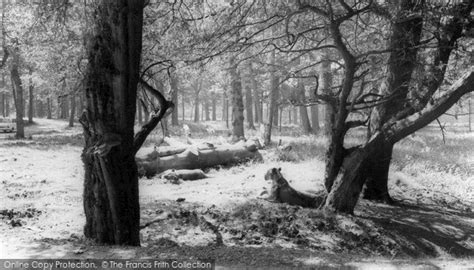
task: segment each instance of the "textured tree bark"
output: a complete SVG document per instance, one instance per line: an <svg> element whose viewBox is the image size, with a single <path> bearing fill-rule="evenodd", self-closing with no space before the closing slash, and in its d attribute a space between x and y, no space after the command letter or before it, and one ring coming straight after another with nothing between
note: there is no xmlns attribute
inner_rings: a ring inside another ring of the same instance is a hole
<svg viewBox="0 0 474 270"><path fill-rule="evenodd" d="M348 213L352 214L369 171L373 169L372 165L383 147L387 145L392 145L409 135L424 127L439 117L448 110L464 95L470 92L474 91L474 68L471 68L468 72L453 84L438 100L435 104L427 106L422 110L399 120L395 119L391 119L374 134L365 145L351 151L346 156L344 160L339 173L332 186L325 203L324 208L331 211Z"/></svg>
<svg viewBox="0 0 474 270"><path fill-rule="evenodd" d="M137 156L137 161L141 171L143 171L146 176L151 176L169 169L202 169L222 165L227 165L234 164L251 160L261 160L262 158L255 144L251 142L227 146L222 146L209 149L188 149L183 152L167 156L160 157L159 153L153 154L153 153L143 158Z"/></svg>
<svg viewBox="0 0 474 270"><path fill-rule="evenodd" d="M138 179L137 168L134 156L136 152L134 144L134 125L136 106L137 84L139 80L139 67L142 42L143 8L145 2L137 0L101 0L96 11L95 26L89 46L89 62L87 70L85 84L87 103L87 110L80 119L84 129L85 144L82 156L85 170L84 193L83 197L86 220L84 231L85 236L94 239L100 243L127 245L139 245L139 222Z"/></svg>
<svg viewBox="0 0 474 270"><path fill-rule="evenodd" d="M389 57L386 73L386 77L379 90L380 96L394 96L390 100L373 110L371 114L369 133L369 137L378 130L394 115L405 107L412 75L417 63L416 59L418 51L417 45L420 43L423 21L420 16L414 16L412 15L422 9L423 2L412 0L403 0L400 3L396 21L391 25L391 34L389 48L392 52ZM369 166L374 169L367 172L367 176L366 187L364 193L364 198L372 200L380 200L389 203L393 202L388 192L387 183L391 157L393 150L393 145L380 145L380 152L376 153Z"/></svg>
<svg viewBox="0 0 474 270"><path fill-rule="evenodd" d="M19 71L20 58L18 48L13 49L12 57L11 70L10 70L12 85L14 102L16 111L16 136L14 137L21 139L25 137L24 128L23 116L24 110L24 105L23 88L21 79Z"/></svg>
<svg viewBox="0 0 474 270"><path fill-rule="evenodd" d="M208 99L206 99L206 101L204 103L205 120L205 121L209 121L211 120L210 115L210 105L208 101Z"/></svg>
<svg viewBox="0 0 474 270"><path fill-rule="evenodd" d="M304 134L309 134L311 131L311 127L308 115L307 108L304 106L299 106L299 110L300 116L301 122L300 120L302 131L303 129ZM305 92L305 88L303 83L300 79L297 83L298 99L302 102L304 102L306 93Z"/></svg>
<svg viewBox="0 0 474 270"><path fill-rule="evenodd" d="M233 115L232 124L232 140L236 141L240 140L244 138L244 110L242 90L242 85L241 80L240 73L236 64L235 63L235 59L232 58L230 62L231 91L232 101L232 111Z"/></svg>

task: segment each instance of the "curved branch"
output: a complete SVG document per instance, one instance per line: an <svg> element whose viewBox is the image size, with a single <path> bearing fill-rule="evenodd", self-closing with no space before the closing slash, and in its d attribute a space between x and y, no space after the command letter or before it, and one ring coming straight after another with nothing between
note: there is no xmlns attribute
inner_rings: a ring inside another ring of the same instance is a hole
<svg viewBox="0 0 474 270"><path fill-rule="evenodd" d="M160 105L160 108L157 113L153 114L148 122L142 126L140 130L135 134L134 141L134 153L136 154L141 147L145 141L147 137L163 118L170 114L173 110L175 105L172 101L166 100L164 96L159 91L155 89L145 81L142 79L139 80L140 84L144 85L144 88L157 98Z"/></svg>

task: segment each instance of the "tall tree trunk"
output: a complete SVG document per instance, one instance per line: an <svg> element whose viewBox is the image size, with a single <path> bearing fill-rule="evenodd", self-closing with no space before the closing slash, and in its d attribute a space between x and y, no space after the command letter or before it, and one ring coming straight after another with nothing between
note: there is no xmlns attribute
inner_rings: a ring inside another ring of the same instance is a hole
<svg viewBox="0 0 474 270"><path fill-rule="evenodd" d="M217 120L216 114L218 113L216 112L217 106L217 101L216 97L213 97L212 100L212 120L215 121Z"/></svg>
<svg viewBox="0 0 474 270"><path fill-rule="evenodd" d="M245 105L247 120L248 128L251 129L255 130L255 128L253 120L253 106L252 93L252 89L251 89L248 84L246 87Z"/></svg>
<svg viewBox="0 0 474 270"><path fill-rule="evenodd" d="M269 104L268 107L267 120L264 124L264 129L263 140L265 145L269 145L271 142L271 138L272 126L274 123L275 111L278 112L277 104L278 100L278 83L279 79L276 75L275 58L275 51L272 51L271 58L270 84Z"/></svg>
<svg viewBox="0 0 474 270"><path fill-rule="evenodd" d="M298 110L295 106L293 109L293 116L294 114L293 120L293 124L296 125L298 124Z"/></svg>
<svg viewBox="0 0 474 270"><path fill-rule="evenodd" d="M210 105L208 101L208 99L206 99L206 101L204 103L205 119L205 121L210 121Z"/></svg>
<svg viewBox="0 0 474 270"><path fill-rule="evenodd" d="M45 114L44 106L44 102L41 100L37 100L36 103L36 108L37 108L36 112L36 116L40 118L44 118Z"/></svg>
<svg viewBox="0 0 474 270"><path fill-rule="evenodd" d="M261 96L261 92L259 88L258 87L252 63L250 63L249 66L250 72L249 70L250 78L250 86L253 92L253 98L252 98L254 105L254 123L261 123L262 121L262 115Z"/></svg>
<svg viewBox="0 0 474 270"><path fill-rule="evenodd" d="M317 134L320 129L319 120L319 107L316 103L315 105L311 106L311 128L313 133L316 134Z"/></svg>
<svg viewBox="0 0 474 270"><path fill-rule="evenodd" d="M185 101L184 97L181 98L182 112L182 120L184 123L185 119Z"/></svg>
<svg viewBox="0 0 474 270"><path fill-rule="evenodd" d="M101 243L124 245L140 245L139 230L140 212L138 196L138 174L134 155L140 146L134 140L134 125L136 106L137 84L139 80L139 71L142 40L143 10L144 2L137 0L103 0L98 3L96 15L96 24L89 48L89 64L87 69L85 86L87 101L87 110L80 119L84 129L85 144L82 156L85 170L84 194L83 198L86 221L84 232L86 237L92 238Z"/></svg>
<svg viewBox="0 0 474 270"><path fill-rule="evenodd" d="M392 52L389 57L385 79L382 83L378 94L385 96L394 96L390 100L373 110L371 114L369 133L369 137L382 127L386 122L389 119L404 108L408 94L412 75L417 63L416 59L418 50L417 46L420 42L423 22L421 18L417 17L410 19L405 19L408 13L410 17L413 12L420 10L422 4L414 0L403 0L400 5L399 15L397 15L398 21L394 23L391 28L391 35L389 48ZM389 194L387 185L389 170L393 149L393 145L389 145L383 144L368 166L370 168L367 172L366 182L366 187L364 193L364 198L372 200L380 200L389 203L393 201Z"/></svg>
<svg viewBox="0 0 474 270"><path fill-rule="evenodd" d="M199 116L200 118L199 105L199 95L197 95L196 97L195 95L194 106L194 122L198 122L200 121Z"/></svg>
<svg viewBox="0 0 474 270"><path fill-rule="evenodd" d="M276 70L274 76L276 76L277 83L275 84L278 86L274 89L272 89L272 95L274 95L275 103L274 101L273 110L271 107L271 110L273 114L273 125L274 127L278 127L279 123L279 115L280 103L279 105L280 94L279 79L276 74Z"/></svg>
<svg viewBox="0 0 474 270"><path fill-rule="evenodd" d="M178 80L176 72L173 72L171 75L170 81L171 95L172 102L175 104L176 108L177 109L173 110L171 117L171 125L174 126L178 126L179 124L178 118L179 120L178 111ZM184 116L184 111L183 114Z"/></svg>
<svg viewBox="0 0 474 270"><path fill-rule="evenodd" d="M52 108L51 99L49 96L47 99L47 119L52 119Z"/></svg>
<svg viewBox="0 0 474 270"><path fill-rule="evenodd" d="M76 94L72 93L70 95L70 106L71 108L69 116L69 127L73 127L74 126L74 122L76 110L76 100L75 95Z"/></svg>
<svg viewBox="0 0 474 270"><path fill-rule="evenodd" d="M232 123L232 131L233 141L237 141L244 138L244 110L242 90L242 86L240 73L233 57L230 61L230 69L231 85L232 107L232 112L233 116Z"/></svg>
<svg viewBox="0 0 474 270"><path fill-rule="evenodd" d="M199 112L200 94L202 82L202 80L203 79L199 78L195 81L194 85L195 89L194 90L194 122L199 122L199 116L200 116Z"/></svg>
<svg viewBox="0 0 474 270"><path fill-rule="evenodd" d="M299 110L301 122L301 127L303 131L304 134L308 134L311 132L311 128L307 110L308 109L304 106L299 106ZM299 101L304 102L306 94L305 88L303 83L301 79L297 82L298 99Z"/></svg>
<svg viewBox="0 0 474 270"><path fill-rule="evenodd" d="M32 72L31 68L29 72L30 76L29 83L29 97L28 116L28 123L32 124L33 123L34 109L34 102L33 89L34 91L33 81L31 77Z"/></svg>
<svg viewBox="0 0 474 270"><path fill-rule="evenodd" d="M24 105L23 88L21 79L19 71L20 58L19 53L19 49L14 47L12 55L11 72L11 77L13 93L14 101L16 112L16 138L20 139L25 137L24 128L23 116L24 110Z"/></svg>
<svg viewBox="0 0 474 270"><path fill-rule="evenodd" d="M361 191L363 185L371 172L380 174L381 168L374 169L372 168L379 165L373 162L382 160L388 163L383 157L386 145L395 141L387 138L385 132L376 137L372 135L370 141L364 147L350 150L343 147L345 134L347 130L346 121L348 112L344 104L353 86L355 70L355 59L345 54L344 58L346 69L341 91L344 95L340 95L335 121L331 131L330 143L328 151L328 160L326 167L325 185L329 193L325 203L325 207L334 211L352 213ZM390 47L398 56L388 60L389 65L397 65L400 72L389 74L384 87L395 83L399 86L396 90L398 94L391 97L402 103L407 96L404 88L408 89L408 84L402 84L409 81L412 70L416 62L416 47L419 42L421 32L422 20L420 16L415 16L423 4L423 1L407 0L401 0L396 22L392 26L392 37ZM336 28L330 29L337 36ZM341 47L342 40L336 40Z"/></svg>
<svg viewBox="0 0 474 270"><path fill-rule="evenodd" d="M226 128L229 128L229 102L227 94L227 92L225 93L224 104L224 113L226 125Z"/></svg>
<svg viewBox="0 0 474 270"><path fill-rule="evenodd" d="M4 93L2 93L1 106L1 112L3 117L6 117L6 94Z"/></svg>
<svg viewBox="0 0 474 270"><path fill-rule="evenodd" d="M325 209L338 212L353 213L356 204L367 174L378 155L385 145L392 145L409 135L424 127L439 117L455 104L464 95L470 92L474 91L474 68L469 71L447 89L435 103L420 110L399 120L392 118L378 131L374 133L368 141L362 146L351 151L347 154L342 166L341 171L338 175L326 200L324 206Z"/></svg>

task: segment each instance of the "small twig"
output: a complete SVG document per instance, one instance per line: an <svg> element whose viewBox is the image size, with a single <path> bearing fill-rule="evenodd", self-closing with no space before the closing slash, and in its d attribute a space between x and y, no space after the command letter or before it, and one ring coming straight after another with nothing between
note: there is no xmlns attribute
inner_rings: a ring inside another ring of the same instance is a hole
<svg viewBox="0 0 474 270"><path fill-rule="evenodd" d="M438 118L436 120L439 126L442 133L443 143L444 144L446 144L445 137L445 132L444 134L445 129L445 126L443 126Z"/></svg>

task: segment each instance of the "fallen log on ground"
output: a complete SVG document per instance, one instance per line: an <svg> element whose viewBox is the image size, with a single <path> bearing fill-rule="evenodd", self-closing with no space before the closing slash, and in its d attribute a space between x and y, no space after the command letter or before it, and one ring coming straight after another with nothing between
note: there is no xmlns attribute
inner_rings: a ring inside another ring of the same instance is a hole
<svg viewBox="0 0 474 270"><path fill-rule="evenodd" d="M181 180L197 180L207 178L207 176L201 169L187 170L189 169L177 170L171 169L173 170L168 170L160 174L161 178L174 181Z"/></svg>
<svg viewBox="0 0 474 270"><path fill-rule="evenodd" d="M271 202L282 203L286 203L292 205L296 205L309 208L317 208L323 203L324 199L324 194L309 194L304 192L298 191L291 187L286 179L282 176L281 172L281 168L271 168L265 175L265 180L272 180L272 185L269 197L265 199Z"/></svg>
<svg viewBox="0 0 474 270"><path fill-rule="evenodd" d="M260 161L262 158L254 142L248 142L246 143L238 143L234 145L217 146L209 149L201 149L191 146L183 152L181 153L160 157L157 152L154 155L153 153L140 157L136 157L138 167L141 173L149 177L167 170L172 169L178 170L183 169L202 169L222 165L228 165L253 160Z"/></svg>

